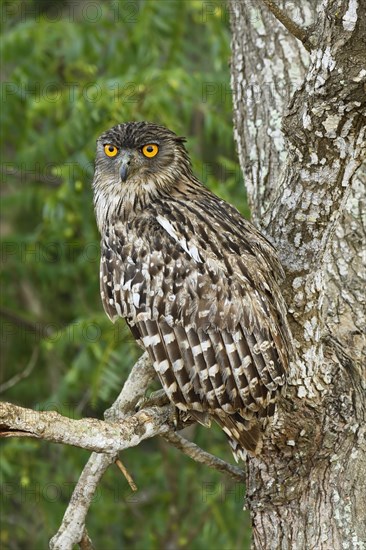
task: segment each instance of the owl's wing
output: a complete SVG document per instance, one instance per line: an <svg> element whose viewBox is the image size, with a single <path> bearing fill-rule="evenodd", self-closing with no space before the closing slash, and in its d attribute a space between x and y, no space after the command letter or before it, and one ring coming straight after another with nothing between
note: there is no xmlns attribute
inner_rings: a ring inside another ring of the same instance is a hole
<svg viewBox="0 0 366 550"><path fill-rule="evenodd" d="M108 315L113 319L119 316L126 317L135 335L139 337L150 356L168 397L182 410L190 411L201 422L205 412L210 412L228 434L233 441L251 450L255 449L258 432L255 419L273 414L276 394L284 384L288 361L287 334L281 313L285 316L284 306L278 286L271 272L271 263L259 258L260 250L255 253L247 250L247 243L241 243L230 234L232 246L225 244L222 231L209 230L208 221L196 222L194 231L182 231L190 222L183 224L171 214L169 218L163 213L157 213L153 227L139 228L138 235L122 236L115 232L113 245L110 238L105 241L101 272L101 289L104 306Z"/></svg>

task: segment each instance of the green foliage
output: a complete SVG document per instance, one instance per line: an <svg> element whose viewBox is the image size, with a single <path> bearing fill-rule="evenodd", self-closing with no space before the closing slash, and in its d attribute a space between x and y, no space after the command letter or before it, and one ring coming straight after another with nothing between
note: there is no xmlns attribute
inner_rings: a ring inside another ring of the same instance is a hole
<svg viewBox="0 0 366 550"><path fill-rule="evenodd" d="M32 408L57 411L75 418L102 415L118 394L130 368L140 353L123 323L111 324L104 314L99 297L99 239L93 214L91 186L95 141L100 133L117 123L130 120L148 120L161 123L186 136L196 175L218 194L247 213L242 180L236 158L232 134L229 62L230 55L228 17L222 2L152 0L104 1L2 1L3 28L2 52L4 83L2 87L3 188L2 195L2 295L2 362L5 366L2 383L29 367L28 376L7 388L1 398ZM247 548L249 544L248 517L242 511L242 488L196 464L156 439L124 453L123 458L141 490L133 496L117 469L109 469L96 496L87 522L90 533L100 548L158 549L163 548ZM76 449L23 439L7 441L1 448L0 482L2 490L3 519L0 542L2 548L44 548L60 522L73 487L89 453ZM194 439L206 449L230 461L231 455L223 434L217 429L206 430L195 428Z"/></svg>

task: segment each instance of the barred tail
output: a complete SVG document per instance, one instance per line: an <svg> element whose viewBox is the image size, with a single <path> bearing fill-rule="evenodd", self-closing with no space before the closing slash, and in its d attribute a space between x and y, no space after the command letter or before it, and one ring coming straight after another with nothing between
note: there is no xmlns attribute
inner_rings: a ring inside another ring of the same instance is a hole
<svg viewBox="0 0 366 550"><path fill-rule="evenodd" d="M250 421L244 419L237 413L223 416L214 415L213 418L219 425L227 436L232 452L237 463L239 459L244 460L247 452L251 455L256 455L260 454L262 447L262 431L258 422L254 419Z"/></svg>

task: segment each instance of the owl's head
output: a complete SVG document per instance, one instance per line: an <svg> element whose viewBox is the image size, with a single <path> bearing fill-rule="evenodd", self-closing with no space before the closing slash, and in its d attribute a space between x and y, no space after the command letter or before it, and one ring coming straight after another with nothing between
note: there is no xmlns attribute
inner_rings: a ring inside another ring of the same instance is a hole
<svg viewBox="0 0 366 550"><path fill-rule="evenodd" d="M93 183L97 221L100 228L107 213L110 217L117 208L123 209L125 214L135 204L139 202L145 203L153 199L155 195L162 191L167 192L183 178L191 175L191 164L184 143L185 139L177 136L174 132L162 126L146 122L129 122L115 126L101 135L97 141L94 179Z"/></svg>

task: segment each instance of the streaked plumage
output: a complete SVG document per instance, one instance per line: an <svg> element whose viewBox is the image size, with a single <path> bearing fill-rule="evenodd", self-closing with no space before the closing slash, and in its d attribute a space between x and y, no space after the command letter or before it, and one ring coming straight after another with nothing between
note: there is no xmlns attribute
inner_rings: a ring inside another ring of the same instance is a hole
<svg viewBox="0 0 366 550"><path fill-rule="evenodd" d="M144 122L119 124L98 138L94 183L95 208L98 226L101 233L101 293L105 311L112 321L124 316L137 341L147 350L168 397L181 411L187 411L200 422L207 425L212 417L228 435L235 458L242 457L244 449L257 454L261 446L261 434L267 417L273 416L277 396L285 384L291 346L291 337L287 326L285 305L278 285L281 269L273 248L263 236L230 205L213 194L194 177L183 140L164 127ZM156 145L159 152L152 158L146 158L141 149L148 144ZM105 152L105 146L114 147L112 159Z"/></svg>

